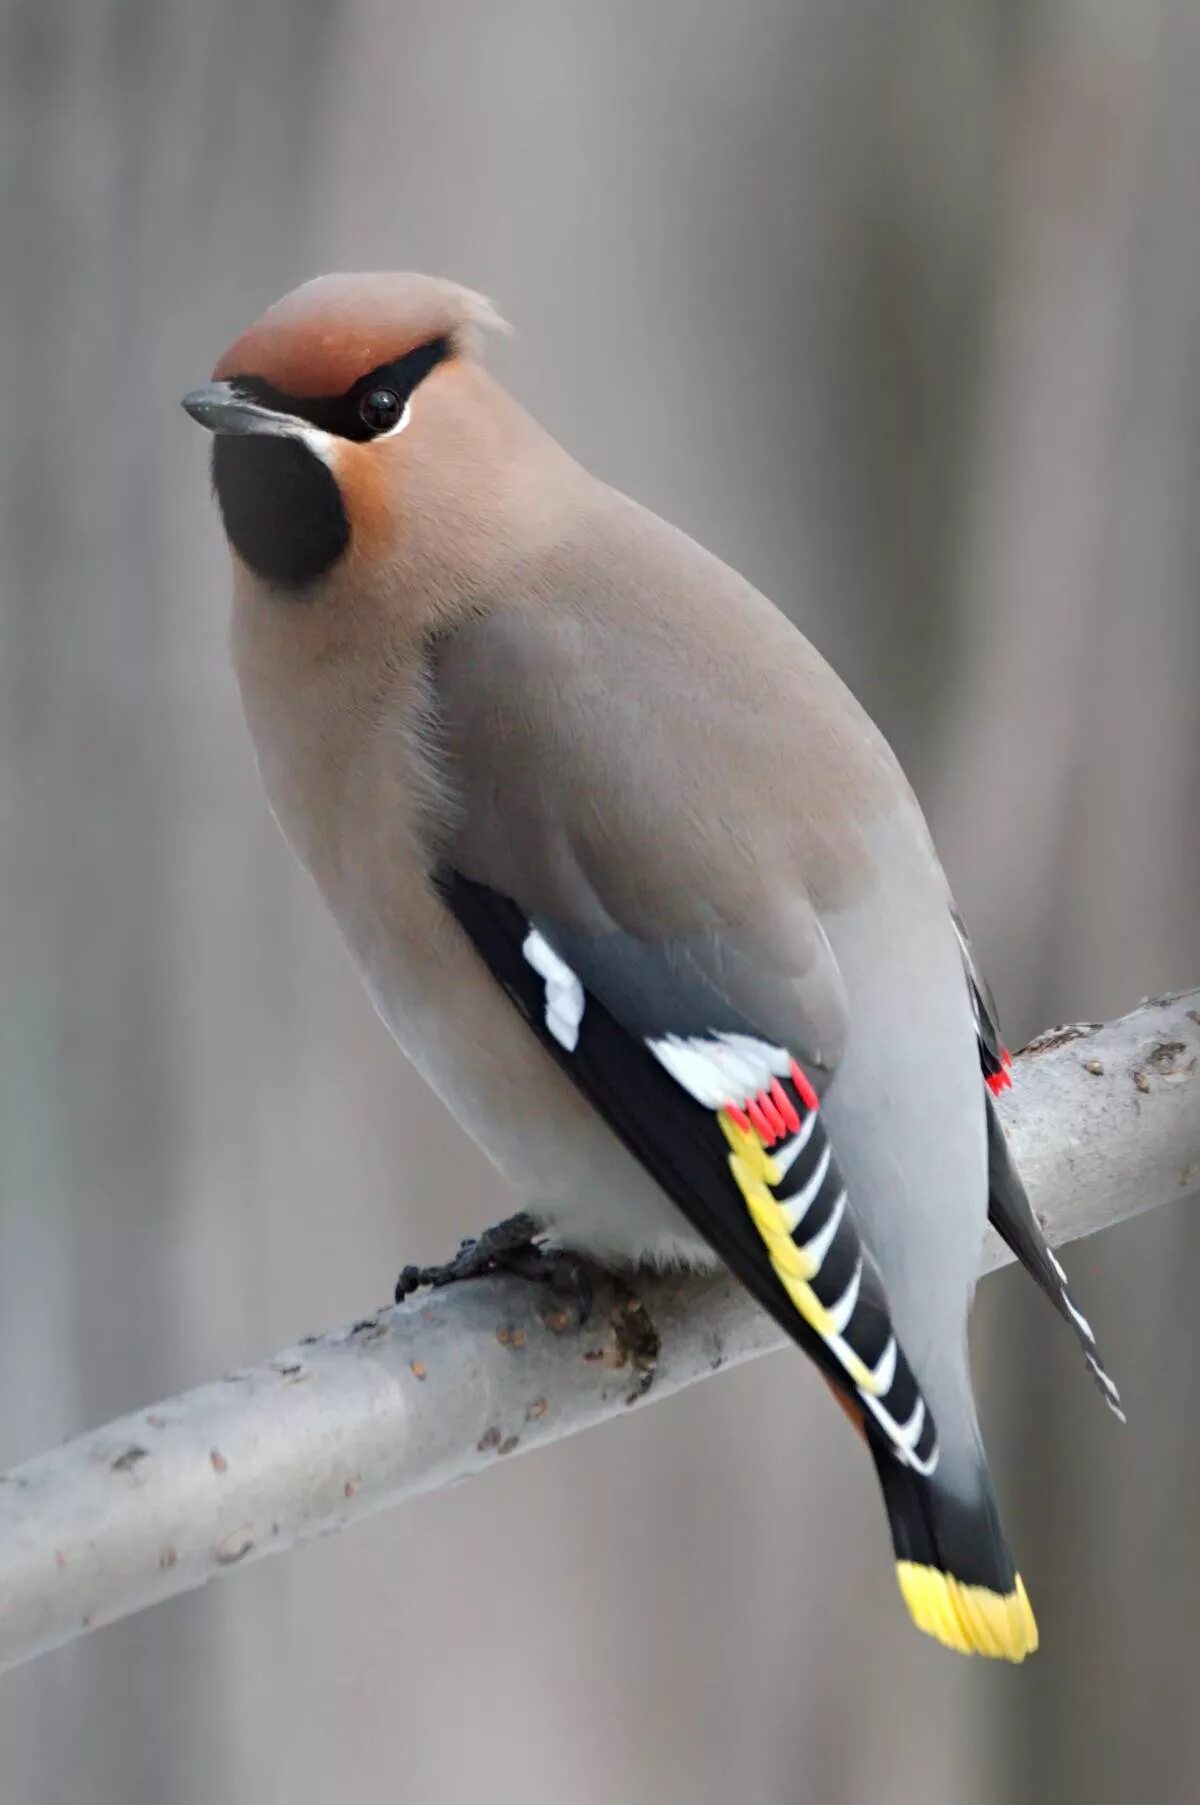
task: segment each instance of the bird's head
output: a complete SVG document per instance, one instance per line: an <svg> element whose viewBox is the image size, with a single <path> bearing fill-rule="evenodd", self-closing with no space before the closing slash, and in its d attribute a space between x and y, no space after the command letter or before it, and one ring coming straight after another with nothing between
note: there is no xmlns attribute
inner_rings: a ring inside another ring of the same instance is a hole
<svg viewBox="0 0 1200 1805"><path fill-rule="evenodd" d="M403 532L406 507L416 512L432 494L428 471L471 462L466 427L480 397L467 393L481 331L502 325L486 299L449 281L411 274L328 275L308 282L268 309L220 358L211 382L185 395L182 406L214 435L213 482L228 537L235 553L255 576L281 592L302 593L349 557L387 558Z"/></svg>

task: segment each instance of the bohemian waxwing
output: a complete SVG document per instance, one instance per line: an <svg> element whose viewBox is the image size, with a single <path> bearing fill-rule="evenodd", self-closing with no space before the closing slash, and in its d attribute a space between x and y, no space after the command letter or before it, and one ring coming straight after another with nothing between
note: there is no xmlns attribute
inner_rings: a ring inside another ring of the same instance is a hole
<svg viewBox="0 0 1200 1805"><path fill-rule="evenodd" d="M1009 1082L994 1013L917 803L885 740L819 654L772 604L692 540L587 474L482 368L478 341L498 320L484 299L445 280L380 273L319 278L284 298L238 339L184 407L214 433L213 482L234 558L232 651L267 796L292 846L316 879L394 1038L564 1246L607 1262L726 1264L816 1364L866 1439L882 1486L904 1598L917 1625L952 1648L1020 1660L1037 1646L1036 1624L1003 1536L973 1405L965 1332L987 1215L1071 1324L1110 1405L1120 1403L1015 1173L989 1093Z"/></svg>

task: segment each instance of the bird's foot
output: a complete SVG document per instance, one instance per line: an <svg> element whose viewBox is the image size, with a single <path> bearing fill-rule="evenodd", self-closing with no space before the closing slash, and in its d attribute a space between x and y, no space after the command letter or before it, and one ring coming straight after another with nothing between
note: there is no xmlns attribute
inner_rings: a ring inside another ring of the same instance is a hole
<svg viewBox="0 0 1200 1805"><path fill-rule="evenodd" d="M520 1212L492 1226L478 1237L465 1239L453 1259L443 1264L423 1268L408 1264L402 1271L395 1286L395 1299L398 1304L417 1289L425 1287L439 1288L495 1272L504 1258L534 1248L534 1237L541 1232L541 1224L528 1212Z"/></svg>
<svg viewBox="0 0 1200 1805"><path fill-rule="evenodd" d="M594 1299L594 1289L591 1269L583 1258L560 1247L531 1241L502 1256L497 1263L498 1268L533 1282L545 1283L560 1297L575 1302L580 1326L586 1323L591 1313Z"/></svg>
<svg viewBox="0 0 1200 1805"><path fill-rule="evenodd" d="M464 1240L454 1258L445 1264L429 1267L405 1266L395 1285L395 1297L397 1304L422 1287L439 1288L497 1272L508 1272L535 1282L548 1283L559 1295L572 1298L578 1306L580 1323L586 1321L592 1307L593 1289L590 1271L584 1261L564 1249L548 1246L534 1238L542 1233L542 1224L529 1212L521 1212L486 1230L480 1237Z"/></svg>

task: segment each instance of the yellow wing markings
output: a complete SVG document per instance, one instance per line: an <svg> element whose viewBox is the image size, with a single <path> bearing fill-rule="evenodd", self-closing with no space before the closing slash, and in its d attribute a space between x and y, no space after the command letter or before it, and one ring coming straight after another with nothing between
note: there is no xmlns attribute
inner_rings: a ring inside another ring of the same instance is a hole
<svg viewBox="0 0 1200 1805"><path fill-rule="evenodd" d="M780 1184L783 1174L753 1128L742 1130L721 1111L716 1115L730 1149L729 1168L767 1250L773 1270L803 1320L829 1347L857 1389L870 1395L879 1395L880 1387L873 1373L845 1342L829 1310L818 1298L809 1281L815 1277L821 1263L794 1240L785 1209L769 1187Z"/></svg>

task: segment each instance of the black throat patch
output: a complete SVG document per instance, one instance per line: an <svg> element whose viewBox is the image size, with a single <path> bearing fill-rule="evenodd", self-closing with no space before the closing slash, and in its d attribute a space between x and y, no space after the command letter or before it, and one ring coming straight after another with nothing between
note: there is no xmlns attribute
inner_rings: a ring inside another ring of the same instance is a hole
<svg viewBox="0 0 1200 1805"><path fill-rule="evenodd" d="M280 590L299 595L342 557L350 541L350 524L337 481L328 467L299 437L253 434L218 434L213 449L213 483L228 539L240 557L258 577ZM387 429L391 416L372 420L369 404L373 391L386 390L395 415L407 405L415 390L435 368L453 355L452 339L441 335L371 369L339 396L304 397L287 394L252 373L228 379L238 394L276 411L300 419L333 438L365 444Z"/></svg>
<svg viewBox="0 0 1200 1805"><path fill-rule="evenodd" d="M212 481L228 538L240 558L260 579L285 592L300 593L339 561L349 544L350 526L336 479L326 464L298 438L218 435L213 446Z"/></svg>

